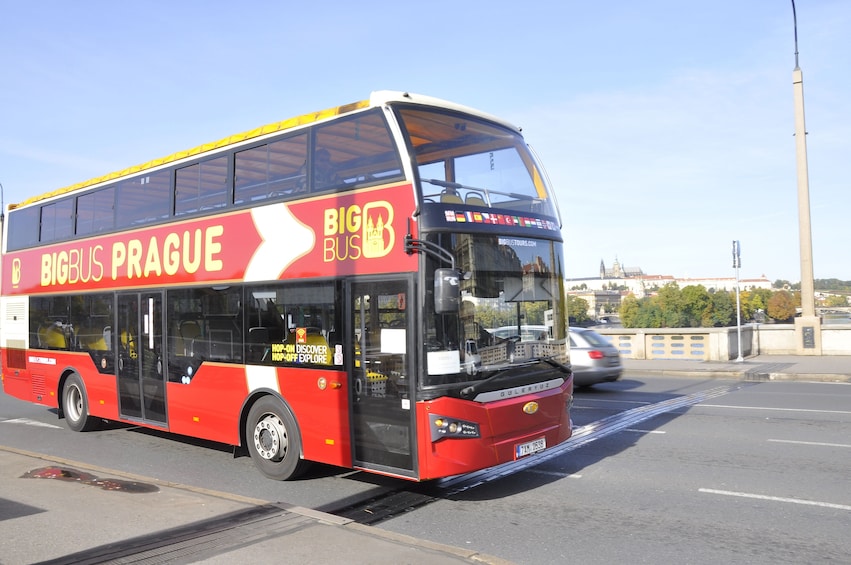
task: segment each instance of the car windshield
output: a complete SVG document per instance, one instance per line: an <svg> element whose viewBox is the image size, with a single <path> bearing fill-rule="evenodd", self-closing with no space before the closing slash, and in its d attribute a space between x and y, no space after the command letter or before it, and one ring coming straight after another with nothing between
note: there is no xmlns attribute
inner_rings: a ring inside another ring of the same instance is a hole
<svg viewBox="0 0 851 565"><path fill-rule="evenodd" d="M562 310L563 274L560 243L546 240L467 234L441 234L429 236L429 240L447 250L453 250L461 276L461 302L459 312L436 313L433 296L429 292L425 301L425 347L426 370L422 385L427 386L467 384L489 378L497 372L505 371L525 382L552 377L553 363L567 363L567 348L565 314ZM432 276L437 263L430 257L428 275ZM543 362L547 371L538 365Z"/></svg>

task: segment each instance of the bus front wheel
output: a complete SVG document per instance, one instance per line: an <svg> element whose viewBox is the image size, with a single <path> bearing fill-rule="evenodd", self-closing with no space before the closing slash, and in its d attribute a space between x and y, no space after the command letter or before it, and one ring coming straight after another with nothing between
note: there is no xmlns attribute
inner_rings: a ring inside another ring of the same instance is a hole
<svg viewBox="0 0 851 565"><path fill-rule="evenodd" d="M88 400L82 380L77 373L73 373L67 377L64 384L62 395L62 409L69 428L73 431L79 432L92 430L96 428L99 420L90 416L88 409Z"/></svg>
<svg viewBox="0 0 851 565"><path fill-rule="evenodd" d="M245 429L246 442L253 462L262 474L271 479L284 480L294 478L301 474L307 466L307 462L300 458L301 440L294 416L285 404L270 395L258 400L249 411Z"/></svg>

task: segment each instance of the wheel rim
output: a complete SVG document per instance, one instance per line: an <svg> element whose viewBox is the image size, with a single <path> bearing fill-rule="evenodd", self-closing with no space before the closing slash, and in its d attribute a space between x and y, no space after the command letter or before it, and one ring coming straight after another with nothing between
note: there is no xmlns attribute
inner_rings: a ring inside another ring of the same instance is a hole
<svg viewBox="0 0 851 565"><path fill-rule="evenodd" d="M288 446L288 442L286 429L281 419L277 416L273 414L266 414L258 421L253 434L255 448L257 452L263 459L271 461L280 461L285 456Z"/></svg>
<svg viewBox="0 0 851 565"><path fill-rule="evenodd" d="M69 387L66 399L66 414L69 419L73 421L78 421L82 415L83 409L83 397L80 390L77 386L73 385Z"/></svg>

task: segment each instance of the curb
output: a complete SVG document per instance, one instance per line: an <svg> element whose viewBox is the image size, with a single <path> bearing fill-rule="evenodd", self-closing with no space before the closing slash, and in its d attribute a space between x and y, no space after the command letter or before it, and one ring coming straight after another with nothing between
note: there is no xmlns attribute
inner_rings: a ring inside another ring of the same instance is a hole
<svg viewBox="0 0 851 565"><path fill-rule="evenodd" d="M836 373L763 373L756 370L752 371L729 371L709 369L703 370L687 370L645 369L636 369L624 367L624 375L639 375L650 376L727 379L750 381L790 381L813 382L851 383L851 375Z"/></svg>

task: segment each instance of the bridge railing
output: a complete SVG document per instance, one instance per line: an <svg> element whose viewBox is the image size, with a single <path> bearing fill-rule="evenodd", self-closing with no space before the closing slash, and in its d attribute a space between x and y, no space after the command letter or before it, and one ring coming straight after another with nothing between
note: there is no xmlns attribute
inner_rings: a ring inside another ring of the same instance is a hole
<svg viewBox="0 0 851 565"><path fill-rule="evenodd" d="M737 327L715 328L674 328L670 329L630 328L603 328L597 325L594 330L608 338L620 351L623 357L631 359L674 359L720 361L734 360L739 356ZM796 355L795 328L793 324L749 324L742 326L742 356L762 355ZM851 355L851 324L823 324L821 328L822 355Z"/></svg>

